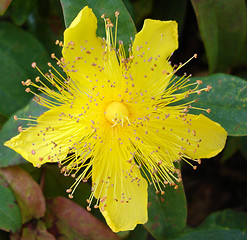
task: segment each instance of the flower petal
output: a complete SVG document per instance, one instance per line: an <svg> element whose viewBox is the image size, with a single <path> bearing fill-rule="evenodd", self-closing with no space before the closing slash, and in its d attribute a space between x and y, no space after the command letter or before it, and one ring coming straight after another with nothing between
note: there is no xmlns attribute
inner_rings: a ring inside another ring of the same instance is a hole
<svg viewBox="0 0 247 240"><path fill-rule="evenodd" d="M143 224L147 222L147 182L141 175L140 171L136 166L126 161L131 158L130 154L123 150L117 143L111 151L107 149L103 149L101 154L96 156L93 166L92 176L93 180L93 188L96 188L94 193L96 198L100 198L100 204L99 206L102 213L105 218L107 223L114 232L130 230L134 229L137 224Z"/></svg>
<svg viewBox="0 0 247 240"><path fill-rule="evenodd" d="M185 139L189 137L194 140L194 146L192 143L191 145L185 144L184 147L185 148L184 153L188 156L192 158L210 158L216 156L224 148L227 136L227 133L223 127L219 124L213 121L201 114L199 116L190 114L188 114L188 118L191 123L190 132L185 133L181 135Z"/></svg>
<svg viewBox="0 0 247 240"><path fill-rule="evenodd" d="M77 81L82 82L81 86L82 90L90 80L101 79L103 84L103 80L108 80L110 75L115 75L119 68L119 65L114 51L106 51L106 44L101 37L97 37L96 33L97 27L97 19L92 10L86 6L79 13L68 28L64 31L64 45L62 53L65 60L65 70L69 73L70 77Z"/></svg>
<svg viewBox="0 0 247 240"><path fill-rule="evenodd" d="M227 135L227 132L217 123L202 115L182 114L173 113L164 114L165 117L153 118L149 117L149 124L146 130L138 129L138 135L144 143L142 145L140 141L133 141L136 146L147 156L153 151L156 151L157 156L161 157L163 156L165 162L171 165L173 161L178 159L182 153L189 157L194 159L205 158L211 158L221 152L224 147ZM154 147L152 148L146 149L146 145ZM157 138L157 134L159 134L159 138Z"/></svg>
<svg viewBox="0 0 247 240"><path fill-rule="evenodd" d="M71 114L72 111L70 106L60 106L46 112L40 116L37 120L37 125L33 127L30 127L8 141L4 143L4 145L14 150L20 154L24 158L30 162L36 167L41 165L47 162L56 162L64 160L73 144L80 141L82 137L85 133L82 123L76 121L79 120Z"/></svg>
<svg viewBox="0 0 247 240"><path fill-rule="evenodd" d="M138 84L145 90L151 91L153 95L161 93L166 87L171 77L172 76L168 74L173 72L173 69L167 60L178 47L178 42L177 23L174 21L162 21L146 19L144 23L143 28L136 36L133 45L132 50L134 58L130 70L133 77ZM147 79L147 81L143 81L143 79Z"/></svg>

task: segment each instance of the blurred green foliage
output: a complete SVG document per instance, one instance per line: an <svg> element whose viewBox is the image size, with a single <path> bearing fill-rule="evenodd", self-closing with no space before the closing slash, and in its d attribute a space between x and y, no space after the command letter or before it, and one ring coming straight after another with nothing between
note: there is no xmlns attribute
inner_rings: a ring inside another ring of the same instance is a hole
<svg viewBox="0 0 247 240"><path fill-rule="evenodd" d="M0 68L1 72L0 87L0 158L0 230L0 239L87 239L182 239L246 239L247 205L247 193L244 187L247 181L245 174L247 165L247 91L247 24L246 1L242 0L138 0L61 0L61 4L58 0L1 0L0 5ZM128 42L141 28L145 18L164 20L175 20L179 23L180 46L171 59L173 63L185 61L197 52L199 57L186 65L182 70L193 74L195 79L203 80L204 84L214 86L211 92L197 96L199 108L207 106L212 110L208 117L220 123L231 135L222 154L208 161L193 177L188 167L182 166L184 185L188 203L188 218L186 226L187 211L185 195L182 182L177 190L167 188L165 196L156 195L153 189L149 188L149 222L144 226L138 226L135 230L117 235L112 233L102 221L105 221L96 209L89 213L83 209L90 192L90 183L79 185L74 200L67 200L65 190L71 186L73 179L63 177L56 166L47 165L37 170L10 149L3 147L3 142L15 135L20 122L13 121L13 114L26 118L31 114L38 116L46 110L30 100L32 95L25 92L20 82L29 78L33 79L39 74L29 66L35 60L45 73L52 52L61 57L61 49L54 44L57 38L62 40L62 33L85 4L92 8L98 19L98 35L104 36L104 24L99 17L104 13L111 18L116 10L120 11L119 30L119 39ZM21 168L9 166L21 164ZM231 207L233 210L223 210ZM69 214L65 211L69 207ZM34 237L39 233L39 238Z"/></svg>

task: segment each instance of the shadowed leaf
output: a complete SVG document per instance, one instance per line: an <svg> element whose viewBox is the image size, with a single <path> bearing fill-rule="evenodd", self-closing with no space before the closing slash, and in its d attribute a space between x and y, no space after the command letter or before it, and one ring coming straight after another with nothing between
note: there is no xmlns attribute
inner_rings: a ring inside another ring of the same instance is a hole
<svg viewBox="0 0 247 240"><path fill-rule="evenodd" d="M11 167L5 168L0 169L0 173L6 180L12 189L15 195L18 204L21 210L22 216L22 223L26 223L33 218L39 218L44 216L45 212L45 200L43 196L42 192L39 186L24 170L19 167Z"/></svg>
<svg viewBox="0 0 247 240"><path fill-rule="evenodd" d="M174 187L170 186L166 186L164 195L157 194L153 186L149 187L149 191L148 193L149 199L148 218L149 216L148 222L144 225L147 230L157 239L166 239L170 237L173 237L179 234L184 228L186 223L187 213L187 207L186 202L185 195L182 182L178 184L178 189L174 189Z"/></svg>
<svg viewBox="0 0 247 240"><path fill-rule="evenodd" d="M7 231L15 232L21 229L21 214L20 209L17 204L16 201L14 194L10 188L8 184L4 178L0 175L0 204L0 229Z"/></svg>
<svg viewBox="0 0 247 240"><path fill-rule="evenodd" d="M49 232L53 234L58 240L66 239L75 240L79 239L92 240L115 240L120 239L117 235L112 232L108 227L99 220L92 215L87 211L72 201L68 199L61 197L56 198L47 200L47 213L45 217L46 224Z"/></svg>
<svg viewBox="0 0 247 240"><path fill-rule="evenodd" d="M246 36L246 28L247 24L246 17L246 7L245 0L237 0L239 1L231 0L191 0L196 14L201 35L204 45L208 59L209 67L210 72L226 72L230 67L234 65L237 60L243 49Z"/></svg>

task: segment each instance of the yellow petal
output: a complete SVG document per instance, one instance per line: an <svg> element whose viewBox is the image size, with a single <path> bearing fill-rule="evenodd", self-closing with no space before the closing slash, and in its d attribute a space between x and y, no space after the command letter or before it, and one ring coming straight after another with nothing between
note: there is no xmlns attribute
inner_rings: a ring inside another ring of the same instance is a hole
<svg viewBox="0 0 247 240"><path fill-rule="evenodd" d="M187 128L187 133L183 134L183 136L185 139L189 137L194 140L194 144L189 145L184 143L184 151L186 155L192 158L210 158L216 156L224 148L227 136L227 133L223 127L219 124L213 121L201 114L199 116L195 115L188 114L188 119L191 119L191 127ZM188 131L189 128L190 134Z"/></svg>
<svg viewBox="0 0 247 240"><path fill-rule="evenodd" d="M64 46L62 51L65 62L65 67L71 78L75 79L81 83L81 87L82 89L86 87L89 80L101 79L102 83L109 79L109 74L114 76L119 68L119 65L114 51L106 51L106 44L101 38L96 36L97 24L97 19L92 10L86 6L79 13L68 28L64 31Z"/></svg>
<svg viewBox="0 0 247 240"><path fill-rule="evenodd" d="M143 224L147 222L147 182L141 175L140 170L135 166L134 166L126 161L131 158L131 155L125 151L116 143L110 151L107 149L103 149L101 155L104 156L97 155L93 164L92 179L93 177L93 188L96 188L94 193L96 198L101 198L99 207L102 213L105 218L107 223L114 232L130 230L134 229L137 224Z"/></svg>
<svg viewBox="0 0 247 240"><path fill-rule="evenodd" d="M143 29L136 35L133 45L132 49L134 58L131 67L130 71L137 84L142 88L149 91L154 95L160 94L166 87L171 77L172 76L168 74L173 72L173 69L170 65L167 60L171 55L178 47L178 42L177 23L174 21L163 21L146 19L144 23Z"/></svg>
<svg viewBox="0 0 247 240"><path fill-rule="evenodd" d="M24 158L30 162L36 167L41 165L47 162L56 162L64 160L69 152L69 148L72 147L75 142L79 142L81 140L81 136L78 131L78 127L83 135L85 132L83 134L83 126L79 121L77 124L77 118L71 117L71 110L70 106L61 106L48 111L41 115L37 120L37 125L33 127L30 127L8 141L4 143L4 145L14 150L20 154Z"/></svg>
<svg viewBox="0 0 247 240"><path fill-rule="evenodd" d="M157 153L159 157L163 155L164 160L171 165L173 161L179 158L179 154L183 153L189 157L194 159L205 158L211 158L221 152L224 147L227 135L227 132L220 125L201 114L200 115L184 114L180 113L180 114L169 112L168 111L166 117L150 118L149 123L149 127L146 131L146 134L139 129L138 135L144 140L144 145L137 142L134 142L140 150L148 155L148 150L143 149L147 143L160 148ZM157 133L159 134L159 138L157 138Z"/></svg>

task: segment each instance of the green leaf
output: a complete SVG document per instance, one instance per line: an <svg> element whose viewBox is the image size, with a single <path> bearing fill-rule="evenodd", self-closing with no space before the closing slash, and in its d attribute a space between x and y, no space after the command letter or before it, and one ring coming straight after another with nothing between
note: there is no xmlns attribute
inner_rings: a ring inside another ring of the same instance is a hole
<svg viewBox="0 0 247 240"><path fill-rule="evenodd" d="M36 1L30 0L24 0L26 1L20 0L14 0L10 7L11 17L13 21L15 24L20 26L24 24L28 17L34 5L34 2Z"/></svg>
<svg viewBox="0 0 247 240"><path fill-rule="evenodd" d="M4 168L0 169L0 173L6 180L10 186L17 200L17 202L21 210L22 218L22 223L25 223L29 221L34 218L39 218L44 216L45 212L45 200L42 191L40 187L32 178L32 177L19 167L10 167L8 168Z"/></svg>
<svg viewBox="0 0 247 240"><path fill-rule="evenodd" d="M60 171L61 170L57 165L53 164L51 165L47 165L43 166L44 182L44 193L47 198L49 198L59 196L63 196L67 198L68 197L68 193L66 193L66 189L69 189L75 181L75 179L70 176L65 177ZM80 183L76 189L76 190L73 196L73 201L86 208L88 204L86 201L91 192L91 186L87 183Z"/></svg>
<svg viewBox="0 0 247 240"><path fill-rule="evenodd" d="M108 227L95 217L86 210L82 208L71 200L61 197L56 198L47 200L47 213L45 217L45 220L48 231L54 235L57 240L59 236L63 236L65 240L66 239L75 240L80 239L85 240L89 239L94 240L116 240L120 239L117 235L112 232Z"/></svg>
<svg viewBox="0 0 247 240"><path fill-rule="evenodd" d="M246 28L247 24L246 19L246 7L245 0L198 0L191 0L196 14L200 32L203 41L207 56L209 65L210 72L226 72L230 67L234 65L240 55L243 48L246 36Z"/></svg>
<svg viewBox="0 0 247 240"><path fill-rule="evenodd" d="M2 176L0 174L0 193L1 191L0 198L0 229L7 231L15 232L19 230L20 230L22 222L21 217L21 213L16 201L15 197L8 184Z"/></svg>
<svg viewBox="0 0 247 240"><path fill-rule="evenodd" d="M192 231L181 236L177 238L173 239L174 240L246 240L247 238L247 234L246 232L234 229L230 229L226 228L225 229L221 228L211 228L213 229L208 229L198 230Z"/></svg>
<svg viewBox="0 0 247 240"><path fill-rule="evenodd" d="M153 186L149 187L148 195L149 199L148 218L148 222L144 225L147 230L157 239L165 239L176 236L185 228L186 221L187 215L187 208L185 195L182 183L178 183L178 189L174 189L174 187L170 186L166 186L164 195L157 194Z"/></svg>
<svg viewBox="0 0 247 240"><path fill-rule="evenodd" d="M207 228L221 227L231 229L238 229L243 231L247 231L247 214L243 212L236 212L230 209L228 209L223 211L222 211L211 214L199 227L204 229Z"/></svg>
<svg viewBox="0 0 247 240"><path fill-rule="evenodd" d="M21 84L21 81L24 81L28 78L35 78L37 75L39 72L31 68L31 63L35 61L39 63L41 68L45 70L47 69L46 64L49 58L48 54L44 48L37 39L27 32L18 27L6 22L0 22L0 69L1 73L0 86L0 114L8 117L16 111L27 104L32 95L26 93L24 88Z"/></svg>
<svg viewBox="0 0 247 240"><path fill-rule="evenodd" d="M234 76L223 74L216 74L205 77L192 77L191 80L193 82L197 80L202 80L203 84L199 88L207 87L208 84L213 88L208 92L203 92L199 95L191 95L188 100L197 99L199 103L194 103L193 106L198 107L205 109L211 109L210 115L199 110L190 110L190 113L203 113L209 118L221 124L226 130L230 136L240 136L247 135L247 94L247 82L240 78Z"/></svg>
<svg viewBox="0 0 247 240"><path fill-rule="evenodd" d="M98 20L98 25L97 34L101 37L105 37L105 25L104 21L101 17L103 13L108 19L109 17L114 24L115 21L115 11L119 11L120 15L119 16L118 28L117 30L118 36L118 40L122 40L127 48L130 41L130 37L134 37L136 33L136 29L132 19L130 15L121 0L60 0L63 8L65 23L66 27L69 27L70 24L84 6L88 6L92 9Z"/></svg>
<svg viewBox="0 0 247 240"><path fill-rule="evenodd" d="M21 126L26 127L28 123L28 121L24 121L20 120L16 121L12 116L4 125L0 133L0 167L5 167L19 164L25 162L25 160L19 154L7 147L3 146L3 143L13 137L20 133L18 131L18 126ZM48 110L35 102L31 100L31 102L24 108L20 110L15 113L18 117L28 119L29 116L40 116L43 112Z"/></svg>
<svg viewBox="0 0 247 240"><path fill-rule="evenodd" d="M148 234L147 230L142 226L144 225L137 225L135 229L131 231L130 231L128 236L123 239L126 240L143 240L147 239L148 235Z"/></svg>

